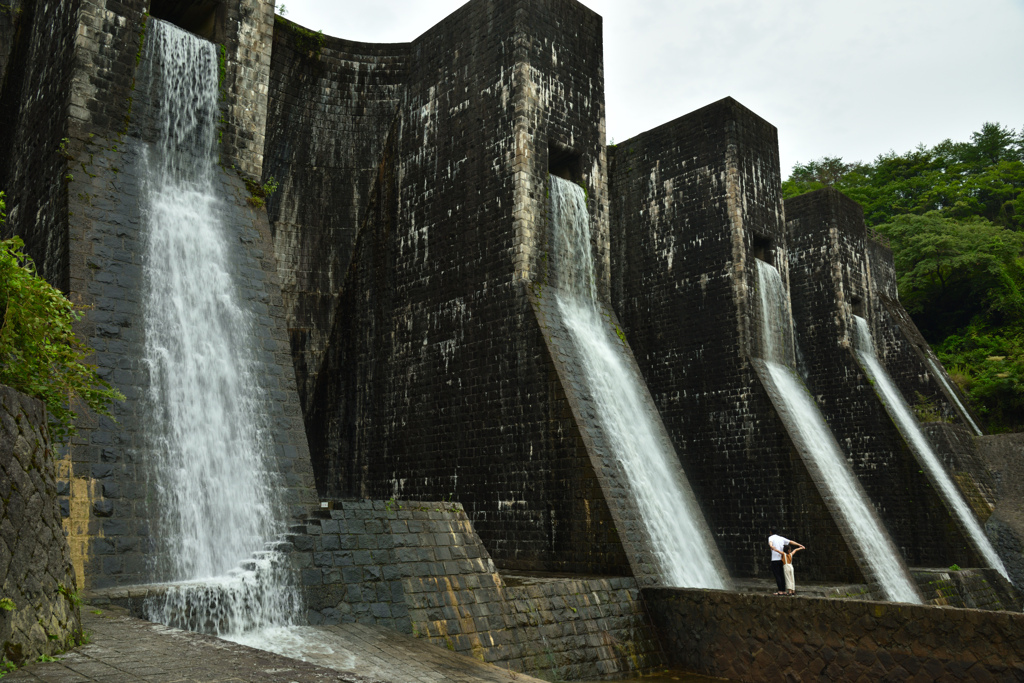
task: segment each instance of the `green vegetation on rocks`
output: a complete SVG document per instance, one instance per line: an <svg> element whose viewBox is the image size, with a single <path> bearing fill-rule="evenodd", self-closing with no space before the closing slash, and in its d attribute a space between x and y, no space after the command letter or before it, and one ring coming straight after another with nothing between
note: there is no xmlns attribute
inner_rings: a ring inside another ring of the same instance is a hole
<svg viewBox="0 0 1024 683"><path fill-rule="evenodd" d="M267 199L278 189L279 185L272 175L265 183L261 185L256 181L249 178L242 177L251 196L247 200L250 205L256 208L263 208Z"/></svg>
<svg viewBox="0 0 1024 683"><path fill-rule="evenodd" d="M321 52L325 41L325 37L322 31L314 32L286 19L280 14L275 14L275 21L277 25L286 29L291 32L294 37L294 45L297 51L302 55L311 59L319 60L321 56Z"/></svg>
<svg viewBox="0 0 1024 683"><path fill-rule="evenodd" d="M64 443L75 433L74 423L79 410L86 406L99 414L110 416L111 402L125 398L97 374L95 367L84 361L93 351L79 340L72 327L82 314L62 293L37 275L31 258L23 252L24 242L17 236L0 242L0 382L43 401L51 417L51 434L55 442ZM0 192L0 225L5 219L4 195Z"/></svg>

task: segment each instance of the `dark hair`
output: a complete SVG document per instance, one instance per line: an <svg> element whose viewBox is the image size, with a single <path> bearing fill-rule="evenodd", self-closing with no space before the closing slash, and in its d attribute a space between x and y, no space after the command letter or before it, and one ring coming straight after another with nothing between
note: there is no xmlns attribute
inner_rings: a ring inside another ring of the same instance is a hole
<svg viewBox="0 0 1024 683"><path fill-rule="evenodd" d="M769 531L769 534L772 535L777 535L778 533L777 528L773 527L771 527Z"/></svg>
<svg viewBox="0 0 1024 683"><path fill-rule="evenodd" d="M791 553L792 544L787 543L783 548L783 552L787 554Z"/></svg>

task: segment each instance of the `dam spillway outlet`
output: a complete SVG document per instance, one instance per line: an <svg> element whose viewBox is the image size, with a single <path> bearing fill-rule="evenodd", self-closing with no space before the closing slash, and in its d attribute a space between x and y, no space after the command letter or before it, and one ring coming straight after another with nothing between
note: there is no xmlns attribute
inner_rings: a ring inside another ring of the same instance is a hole
<svg viewBox="0 0 1024 683"><path fill-rule="evenodd" d="M867 320L859 316L854 318L856 323L856 346L857 354L868 377L872 379L876 389L883 399L883 403L909 444L958 524L964 531L966 536L989 567L995 569L1005 578L1009 578L1006 568L958 487L952 479L920 427L910 407L877 357Z"/></svg>
<svg viewBox="0 0 1024 683"><path fill-rule="evenodd" d="M778 270L774 266L759 260L757 264L762 311L764 364L775 391L771 393L783 420L793 427L798 448L807 461L808 469L818 474L819 485L824 487L834 515L845 521L860 547L853 550L860 553L858 561L864 564L870 577L877 582L889 601L917 603L922 601L918 590L908 570L861 487L812 396L791 364L791 338L786 333L786 291Z"/></svg>
<svg viewBox="0 0 1024 683"><path fill-rule="evenodd" d="M147 245L145 268L145 362L150 374L147 440L154 455L151 469L156 497L153 519L158 543L155 572L163 581L178 582L150 612L153 619L222 634L290 621L295 612L296 596L283 562L264 547L283 531L281 503L277 500L278 482L270 473L260 366L250 340L253 322L238 294L233 258L222 219L222 201L213 190L219 105L217 46L174 25L152 18L145 54L157 131L157 142L146 150L142 213Z"/></svg>
<svg viewBox="0 0 1024 683"><path fill-rule="evenodd" d="M641 395L642 380L631 372L623 357L624 345L599 310L588 213L583 189L574 183L552 174L550 182L553 251L558 287L556 295L558 309L576 348L589 390L597 409L600 427L605 434L618 465L625 475L653 549L664 583L669 586L724 589L727 584L714 560L717 550L668 439L658 438L658 427Z"/></svg>

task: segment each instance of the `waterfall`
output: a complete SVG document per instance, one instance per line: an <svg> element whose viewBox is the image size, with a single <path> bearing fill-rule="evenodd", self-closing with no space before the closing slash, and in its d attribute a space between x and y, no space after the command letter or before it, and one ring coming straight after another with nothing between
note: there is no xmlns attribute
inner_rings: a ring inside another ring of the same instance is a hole
<svg viewBox="0 0 1024 683"><path fill-rule="evenodd" d="M641 381L629 367L622 344L598 306L588 215L583 188L551 175L552 251L557 281L556 300L562 319L571 336L598 414L600 424L636 503L663 578L668 585L682 587L726 588L726 581L716 566L717 550L671 446L658 436L660 430L639 386Z"/></svg>
<svg viewBox="0 0 1024 683"><path fill-rule="evenodd" d="M145 49L158 140L145 154L142 212L146 244L144 312L145 335L144 360L150 375L147 435L152 458L149 472L155 494L154 532L159 541L155 572L160 579L175 582L162 606L153 607L154 619L186 626L204 625L218 633L279 621L285 616L267 612L294 606L295 598L277 554L264 552L265 544L282 531L282 507L276 496L277 478L270 473L264 397L259 384L253 321L239 294L220 200L215 196L216 129L219 118L218 56L214 45L172 25L150 17Z"/></svg>
<svg viewBox="0 0 1024 683"><path fill-rule="evenodd" d="M960 491L944 467L922 431L910 408L877 357L867 321L855 315L857 332L856 341L857 353L868 376L874 381L876 389L880 391L888 411L902 434L916 454L928 477L946 503L959 527L965 531L968 538L977 551L991 567L999 571L1004 577L1009 578L1005 567ZM935 376L942 376L934 367Z"/></svg>
<svg viewBox="0 0 1024 683"><path fill-rule="evenodd" d="M791 342L786 305L786 291L779 273L772 265L759 260L757 264L763 323L764 364L783 404L776 406L782 416L791 419L803 444L802 455L809 459L808 466L817 470L819 483L825 490L820 492L833 514L842 518L847 525L853 552L858 552L872 578L890 601L921 603L921 597L902 560L876 515L811 394L791 365L789 350Z"/></svg>
<svg viewBox="0 0 1024 683"><path fill-rule="evenodd" d="M982 436L983 432L975 422L970 414L948 382L945 374L932 358L928 357L927 362L935 377L943 386L948 394L954 402L963 418L967 421L971 428L977 436ZM858 334L859 332L859 322L858 324Z"/></svg>

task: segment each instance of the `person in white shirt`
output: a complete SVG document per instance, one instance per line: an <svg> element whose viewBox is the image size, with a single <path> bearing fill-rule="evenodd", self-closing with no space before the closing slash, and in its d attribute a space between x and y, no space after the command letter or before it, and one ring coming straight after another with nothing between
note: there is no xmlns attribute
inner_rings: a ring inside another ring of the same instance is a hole
<svg viewBox="0 0 1024 683"><path fill-rule="evenodd" d="M771 549L771 558L770 567L773 575L777 583L777 591L774 595L786 595L786 589L784 579L784 574L782 556L783 548L792 541L777 534L777 530L772 528L768 540L768 544Z"/></svg>

